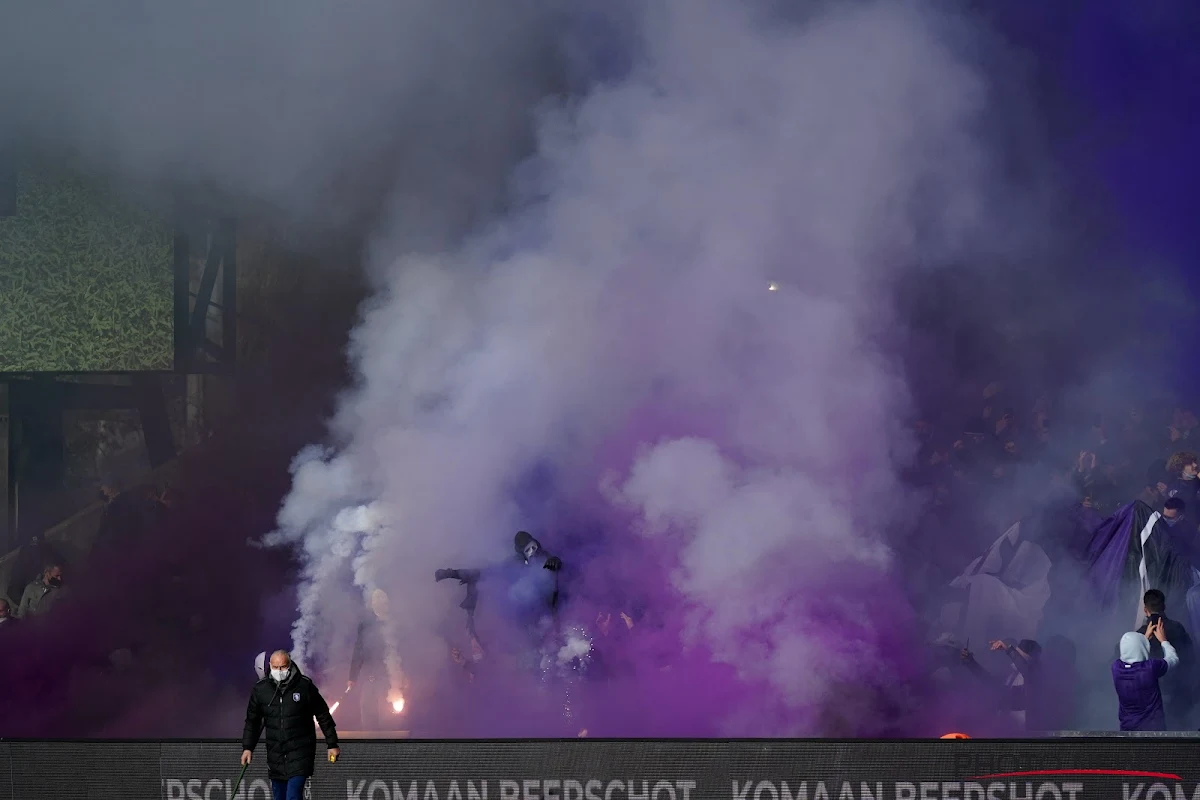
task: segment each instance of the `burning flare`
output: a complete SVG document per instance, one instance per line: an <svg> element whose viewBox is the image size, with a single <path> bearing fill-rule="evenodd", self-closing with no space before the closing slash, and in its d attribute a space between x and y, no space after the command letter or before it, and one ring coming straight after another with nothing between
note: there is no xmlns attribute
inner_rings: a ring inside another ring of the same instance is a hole
<svg viewBox="0 0 1200 800"><path fill-rule="evenodd" d="M402 713L405 707L405 699L401 696L394 696L391 700L391 707L394 714L398 714Z"/></svg>

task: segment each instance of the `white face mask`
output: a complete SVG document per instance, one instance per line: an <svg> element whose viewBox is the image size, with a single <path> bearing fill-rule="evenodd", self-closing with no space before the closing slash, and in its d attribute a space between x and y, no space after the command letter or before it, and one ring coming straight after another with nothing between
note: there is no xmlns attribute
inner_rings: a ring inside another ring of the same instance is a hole
<svg viewBox="0 0 1200 800"><path fill-rule="evenodd" d="M271 671L271 677L277 682L283 682L287 677L290 670L289 668L277 669L273 668Z"/></svg>

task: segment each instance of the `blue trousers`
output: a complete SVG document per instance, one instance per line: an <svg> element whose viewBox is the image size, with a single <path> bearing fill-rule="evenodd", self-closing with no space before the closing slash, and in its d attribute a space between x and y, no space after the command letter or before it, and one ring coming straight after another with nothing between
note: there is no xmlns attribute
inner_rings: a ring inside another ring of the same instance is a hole
<svg viewBox="0 0 1200 800"><path fill-rule="evenodd" d="M303 800L304 796L304 790L307 778L303 776L296 776L285 780L271 780L271 782L274 800Z"/></svg>

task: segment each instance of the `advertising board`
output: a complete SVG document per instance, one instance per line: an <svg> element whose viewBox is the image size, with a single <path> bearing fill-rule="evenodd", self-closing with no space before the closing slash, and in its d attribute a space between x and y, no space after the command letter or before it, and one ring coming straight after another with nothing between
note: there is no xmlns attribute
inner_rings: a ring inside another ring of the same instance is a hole
<svg viewBox="0 0 1200 800"><path fill-rule="evenodd" d="M670 740L346 741L337 765L320 758L305 795L313 800L811 800L1185 800L1200 800L1197 739L1082 739L1003 741ZM0 743L0 800L118 799L159 797L168 800L263 800L271 797L261 750L235 794L240 746L236 741L168 742L48 742L13 740Z"/></svg>

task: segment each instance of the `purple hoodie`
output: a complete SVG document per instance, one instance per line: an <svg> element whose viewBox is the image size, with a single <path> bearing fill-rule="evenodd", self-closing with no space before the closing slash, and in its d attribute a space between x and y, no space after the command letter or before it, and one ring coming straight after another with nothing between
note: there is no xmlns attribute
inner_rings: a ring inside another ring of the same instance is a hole
<svg viewBox="0 0 1200 800"><path fill-rule="evenodd" d="M1119 701L1120 731L1166 731L1166 725L1163 704L1158 680L1180 661L1174 647L1168 642L1162 642L1164 659L1149 659L1149 643L1145 636L1136 632L1130 632L1123 635L1120 644L1120 658L1112 663L1114 685Z"/></svg>

